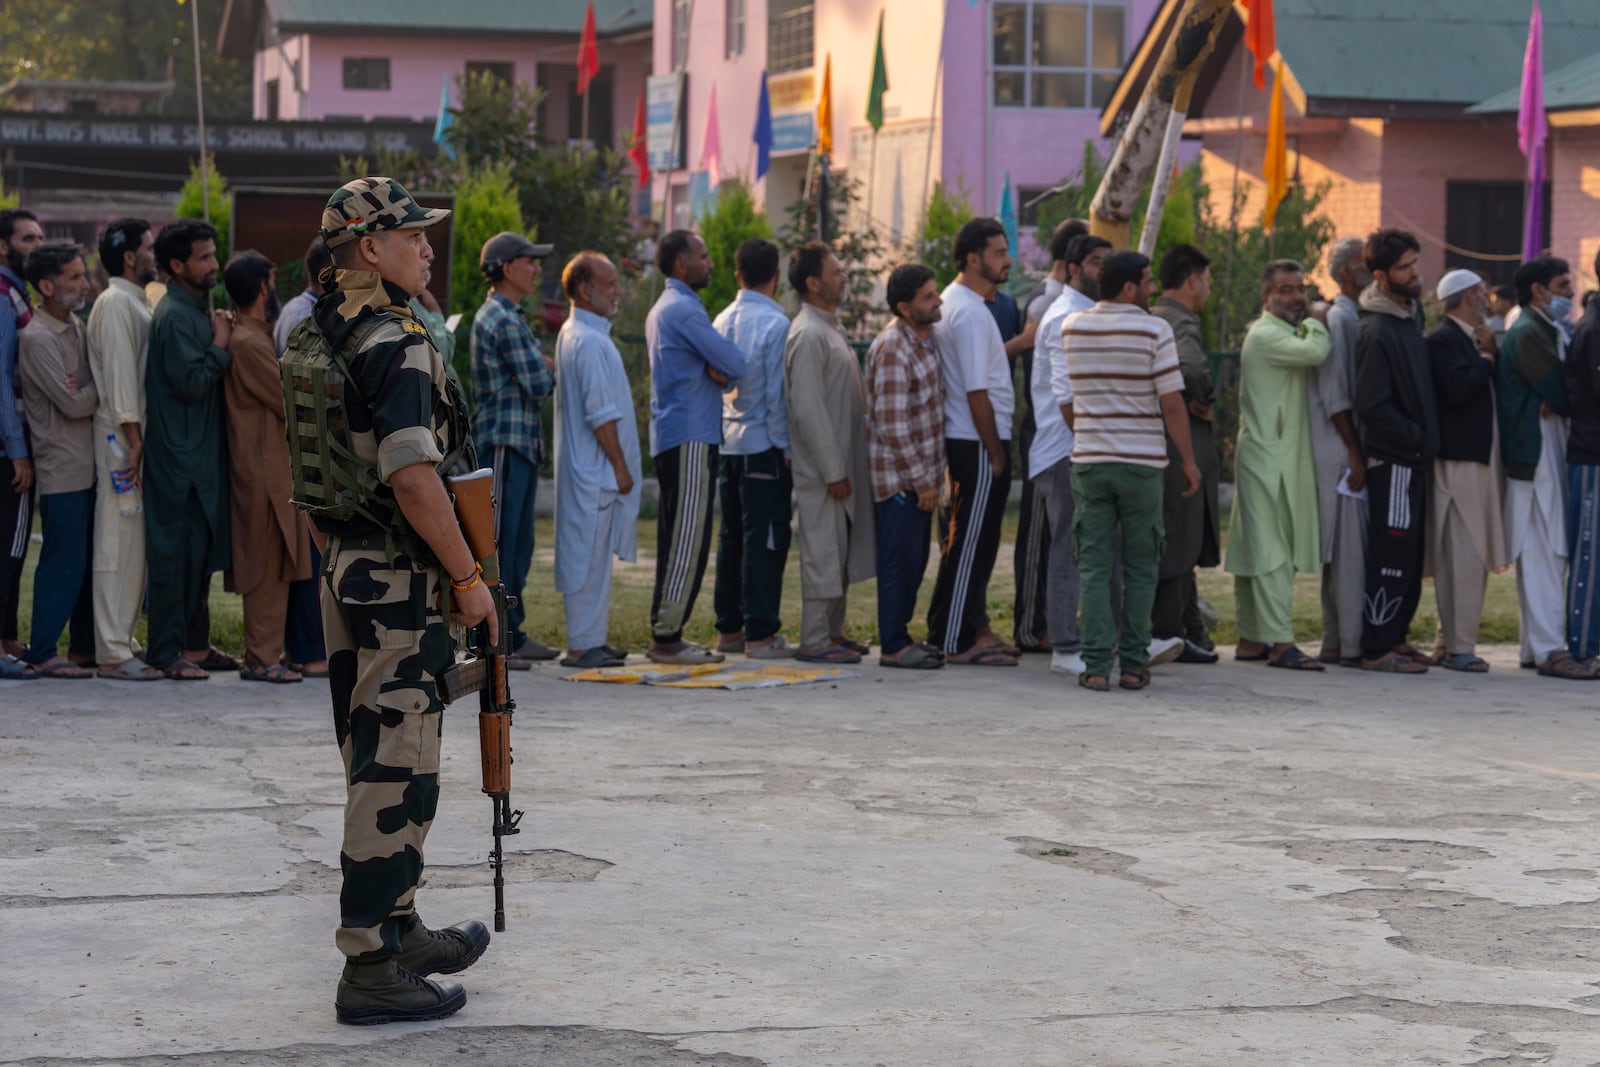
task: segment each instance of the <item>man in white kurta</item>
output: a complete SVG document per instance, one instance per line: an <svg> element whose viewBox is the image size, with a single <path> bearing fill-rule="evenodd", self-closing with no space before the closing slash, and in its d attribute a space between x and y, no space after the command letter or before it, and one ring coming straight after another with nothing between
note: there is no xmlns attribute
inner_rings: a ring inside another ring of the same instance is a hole
<svg viewBox="0 0 1600 1067"><path fill-rule="evenodd" d="M1225 567L1235 578L1239 642L1236 659L1267 659L1272 666L1301 670L1322 670L1322 665L1296 648L1292 620L1293 575L1320 569L1320 530L1307 396L1307 371L1326 360L1330 344L1321 309L1308 310L1303 270L1287 260L1269 263L1263 283L1264 311L1248 331L1241 353L1240 422L1235 460L1236 488Z"/></svg>
<svg viewBox="0 0 1600 1067"><path fill-rule="evenodd" d="M127 498L139 499L138 490L116 493L111 476L112 469L137 473L143 451L146 355L152 310L142 287L157 276L150 224L138 219L120 219L107 224L98 244L102 263L108 271L120 270L92 306L86 327L90 368L100 396L93 423L97 479L92 558L92 590L97 664L106 675L129 680L157 680L163 675L140 660L134 634L144 594L146 567L144 514L124 504ZM124 456L119 461L111 453L111 437Z"/></svg>
<svg viewBox="0 0 1600 1067"><path fill-rule="evenodd" d="M785 388L788 399L792 466L797 505L802 597L801 645L797 658L811 662L858 663L866 647L850 641L845 632L847 586L875 575L875 523L866 438L866 398L860 367L835 314L848 280L838 257L822 242L810 242L791 253L789 282L802 297L801 310L790 326L785 351Z"/></svg>
<svg viewBox="0 0 1600 1067"><path fill-rule="evenodd" d="M556 484L555 589L564 596L568 651L562 665L589 668L621 665L626 651L607 644L613 556L629 562L637 557L637 523L642 467L632 391L621 357L611 337L610 317L616 314L622 295L614 264L596 252L582 252L564 269L562 283L573 310L557 336L555 428Z"/></svg>

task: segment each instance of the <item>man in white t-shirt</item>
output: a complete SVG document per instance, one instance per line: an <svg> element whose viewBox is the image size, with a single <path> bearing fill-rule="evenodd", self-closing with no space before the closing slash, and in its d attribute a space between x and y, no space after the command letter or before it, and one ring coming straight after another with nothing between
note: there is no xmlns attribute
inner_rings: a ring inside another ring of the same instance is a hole
<svg viewBox="0 0 1600 1067"><path fill-rule="evenodd" d="M1040 319L1030 383L1037 428L1029 453L1029 471L1047 512L1049 537L1046 609L1052 652L1052 671L1078 676L1084 670L1079 622L1079 575L1072 541L1073 505L1071 473L1074 436L1064 414L1070 410L1072 397L1062 342L1062 327L1068 315L1093 307L1098 296L1099 267L1112 248L1110 240L1086 234L1074 238L1063 255L1068 282Z"/></svg>
<svg viewBox="0 0 1600 1067"><path fill-rule="evenodd" d="M1000 331L985 303L1009 277L1011 258L1004 227L994 218L978 218L964 223L953 244L959 276L942 292L943 319L934 329L945 393L945 432L949 488L948 511L941 516L942 555L928 615L928 639L946 654L946 663L992 666L1016 666L1018 650L1003 645L990 629L986 608L988 584L998 550L1002 520L1010 486L1010 441L1014 408L1012 372Z"/></svg>

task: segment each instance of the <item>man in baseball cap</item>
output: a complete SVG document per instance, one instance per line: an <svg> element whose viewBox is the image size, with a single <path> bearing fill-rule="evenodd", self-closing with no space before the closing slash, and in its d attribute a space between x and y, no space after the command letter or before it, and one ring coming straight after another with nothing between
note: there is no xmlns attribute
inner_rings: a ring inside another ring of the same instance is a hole
<svg viewBox="0 0 1600 1067"><path fill-rule="evenodd" d="M516 669L527 669L533 660L553 660L560 652L524 633L523 591L533 555L535 498L542 459L541 406L554 389L553 367L546 361L521 306L538 287L541 270L540 260L552 252L551 244L536 244L517 232L500 232L483 244L479 264L489 288L488 296L475 315L471 337L471 385L477 402L473 417L473 437L486 463L494 469L498 500L496 537L507 592L518 601L508 612L512 653L507 666Z"/></svg>
<svg viewBox="0 0 1600 1067"><path fill-rule="evenodd" d="M1439 623L1435 655L1441 668L1480 674L1490 668L1475 652L1488 574L1508 564L1502 515L1502 480L1494 391L1496 344L1493 330L1486 325L1488 295L1482 277L1467 269L1447 271L1436 287L1436 296L1444 305L1445 319L1426 337L1439 413L1440 447L1434 466L1429 532L1433 559Z"/></svg>

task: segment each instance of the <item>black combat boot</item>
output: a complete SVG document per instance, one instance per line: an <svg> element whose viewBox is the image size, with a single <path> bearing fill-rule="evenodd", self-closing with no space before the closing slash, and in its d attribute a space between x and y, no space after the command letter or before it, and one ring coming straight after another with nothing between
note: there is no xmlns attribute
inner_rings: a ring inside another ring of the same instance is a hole
<svg viewBox="0 0 1600 1067"><path fill-rule="evenodd" d="M466 993L459 984L434 982L407 970L392 955L370 962L348 960L338 985L335 999L336 1017L341 1024L364 1025L443 1019L460 1010L466 1003Z"/></svg>
<svg viewBox="0 0 1600 1067"><path fill-rule="evenodd" d="M420 976L457 973L469 967L482 956L490 941L489 931L480 921L470 921L437 931L429 930L414 913L401 921L401 950L398 960L400 966Z"/></svg>

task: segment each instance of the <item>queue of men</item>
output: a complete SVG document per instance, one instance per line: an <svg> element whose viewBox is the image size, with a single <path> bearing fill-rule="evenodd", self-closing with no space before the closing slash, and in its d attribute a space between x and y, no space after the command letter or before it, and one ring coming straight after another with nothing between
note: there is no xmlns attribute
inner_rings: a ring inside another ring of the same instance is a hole
<svg viewBox="0 0 1600 1067"><path fill-rule="evenodd" d="M1475 651L1488 575L1517 563L1524 667L1571 680L1600 677L1600 550L1600 342L1591 311L1568 338L1572 272L1551 256L1522 265L1510 314L1475 273L1453 270L1434 288L1444 317L1425 335L1416 237L1394 228L1336 242L1326 266L1339 291L1331 305L1310 302L1302 264L1271 262L1242 352L1233 514L1223 554L1214 389L1201 332L1211 261L1196 248L1178 244L1157 265L1065 221L1051 236L1051 271L1020 305L1005 293L1012 252L997 220L973 219L954 239L958 277L941 291L927 267L907 263L885 280L892 319L858 361L838 317L849 284L845 265L827 244L748 241L734 256L739 296L712 322L698 296L716 267L698 235L675 230L655 247L664 290L645 324L650 363L649 445L660 483L649 659L670 664L717 663L727 656L853 664L872 651L845 627L849 586L877 577L879 661L884 667L1011 666L1033 651L1090 690L1145 687L1152 664L1217 662L1195 570L1220 564L1235 577L1239 658L1306 672L1337 665L1398 674L1489 669ZM188 219L155 231L136 218L108 224L98 248L110 282L83 321L89 279L81 249L49 241L28 211L0 215L0 382L21 400L0 410L0 523L11 532L0 572L0 673L10 678L200 679L226 668L254 681L289 682L327 671L317 581L326 541L291 504L278 362L330 283L334 263L320 233L307 251L307 290L279 309L274 264L254 251L237 253L220 272L233 311L212 312L208 296L219 275L213 229ZM472 327L473 442L494 476L503 580L521 602L531 568L543 401L555 392L556 587L565 600L566 654L525 633L525 608L510 611L512 668L551 658L579 668L618 666L629 654L610 642L611 561L635 559L642 467L631 385L609 330L623 296L615 264L597 252L572 256L560 280L572 310L547 357L523 311L552 248L506 232L485 243L479 261L489 292ZM1016 549L1016 612L1009 644L991 628L988 592L1012 479L1012 426L1020 426L1023 505ZM216 571L245 599L242 663L211 645L207 597ZM1294 575L1320 574L1324 637L1314 656L1295 644ZM18 577L36 496L43 537L29 640L16 635ZM683 640L708 562L719 501L714 649ZM1436 647L1420 651L1406 641L1427 574L1435 578L1440 624ZM780 602L795 530L802 602L797 639L785 635ZM922 642L909 634L938 516L940 555ZM424 291L406 307L442 353L454 342ZM799 306L792 320L776 297L785 279ZM143 648L132 634L146 600L151 622ZM153 313L146 289L161 276L167 287Z"/></svg>

